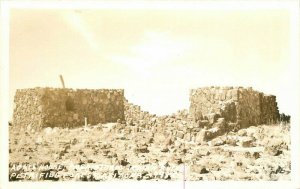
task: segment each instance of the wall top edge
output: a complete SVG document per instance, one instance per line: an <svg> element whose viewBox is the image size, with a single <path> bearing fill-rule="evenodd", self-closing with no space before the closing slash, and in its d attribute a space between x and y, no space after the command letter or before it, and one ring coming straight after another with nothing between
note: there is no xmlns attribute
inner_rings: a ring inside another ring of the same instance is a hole
<svg viewBox="0 0 300 189"><path fill-rule="evenodd" d="M124 89L110 89L106 88L92 89L81 89L65 88L60 88L44 87L36 87L32 88L27 88L17 89L17 91L29 91L42 90L59 91L70 91L74 92L79 91L88 91L92 92L101 91L124 91Z"/></svg>

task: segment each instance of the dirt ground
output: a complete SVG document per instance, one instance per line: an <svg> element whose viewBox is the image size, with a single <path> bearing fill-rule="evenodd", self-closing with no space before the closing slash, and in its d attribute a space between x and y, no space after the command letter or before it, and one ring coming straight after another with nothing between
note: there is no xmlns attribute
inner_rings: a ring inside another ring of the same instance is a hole
<svg viewBox="0 0 300 189"><path fill-rule="evenodd" d="M35 131L29 128L25 129L10 127L9 149L10 173L10 181L39 180L59 180L102 181L121 179L146 180L177 180L182 179L193 180L290 180L291 165L290 152L290 138L289 125L266 125L254 126L234 132L229 132L210 141L200 144L192 140L188 142L178 137L170 137L159 132L154 133L147 129L139 129L120 123L110 123L70 129L66 128L45 128L39 131Z"/></svg>

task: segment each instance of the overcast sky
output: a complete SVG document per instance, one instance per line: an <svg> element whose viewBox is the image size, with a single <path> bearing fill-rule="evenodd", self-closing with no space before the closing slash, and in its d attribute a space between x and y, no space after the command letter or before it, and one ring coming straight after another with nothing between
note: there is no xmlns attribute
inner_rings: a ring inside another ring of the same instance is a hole
<svg viewBox="0 0 300 189"><path fill-rule="evenodd" d="M271 10L247 10L241 11L209 10L66 10L12 10L10 17L10 102L13 103L13 96L17 88L28 88L40 86L61 87L59 74L63 75L67 88L124 88L126 97L129 101L142 106L142 109L158 114L168 114L189 106L189 89L194 88L214 85L239 86L251 86L257 90L277 96L280 112L290 113L290 107L294 105L289 100L294 83L290 81L292 67L290 63L290 43L289 16L288 12Z"/></svg>

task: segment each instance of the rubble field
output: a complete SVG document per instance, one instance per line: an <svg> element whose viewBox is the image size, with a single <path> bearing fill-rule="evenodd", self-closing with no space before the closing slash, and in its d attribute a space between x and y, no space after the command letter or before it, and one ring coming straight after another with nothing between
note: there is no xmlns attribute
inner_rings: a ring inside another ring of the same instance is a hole
<svg viewBox="0 0 300 189"><path fill-rule="evenodd" d="M206 141L198 140L199 137L180 131L190 127L191 123L177 116L158 117L150 116L147 122L129 120L125 122L109 123L72 128L50 127L44 128L37 131L29 127L25 128L18 128L11 126L9 130L9 177L10 181L35 181L42 180L63 181L67 180L90 181L129 180L186 180L190 181L209 180L256 180L272 181L279 180L290 180L291 165L290 150L290 137L289 124L261 125L230 131Z"/></svg>

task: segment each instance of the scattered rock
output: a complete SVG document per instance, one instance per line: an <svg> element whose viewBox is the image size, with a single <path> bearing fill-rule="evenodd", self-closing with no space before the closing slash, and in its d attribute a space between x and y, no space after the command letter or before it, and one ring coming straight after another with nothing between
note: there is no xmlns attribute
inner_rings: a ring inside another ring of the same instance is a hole
<svg viewBox="0 0 300 189"><path fill-rule="evenodd" d="M253 147L254 145L253 146L254 139L251 137L243 137L242 139L241 137L239 141L240 145L240 146L245 147Z"/></svg>
<svg viewBox="0 0 300 189"><path fill-rule="evenodd" d="M211 146L220 146L224 144L225 142L219 137L217 138L216 138L212 140L209 142L207 143Z"/></svg>
<svg viewBox="0 0 300 189"><path fill-rule="evenodd" d="M281 154L282 154L282 150L278 149L278 147L276 146L268 146L264 148L266 149L265 150L269 155L273 156L277 156Z"/></svg>
<svg viewBox="0 0 300 189"><path fill-rule="evenodd" d="M191 168L191 172L197 173L200 174L205 174L209 173L209 171L205 166L197 165L192 165Z"/></svg>
<svg viewBox="0 0 300 189"><path fill-rule="evenodd" d="M238 136L246 136L247 135L247 131L244 129L242 129L237 132Z"/></svg>

